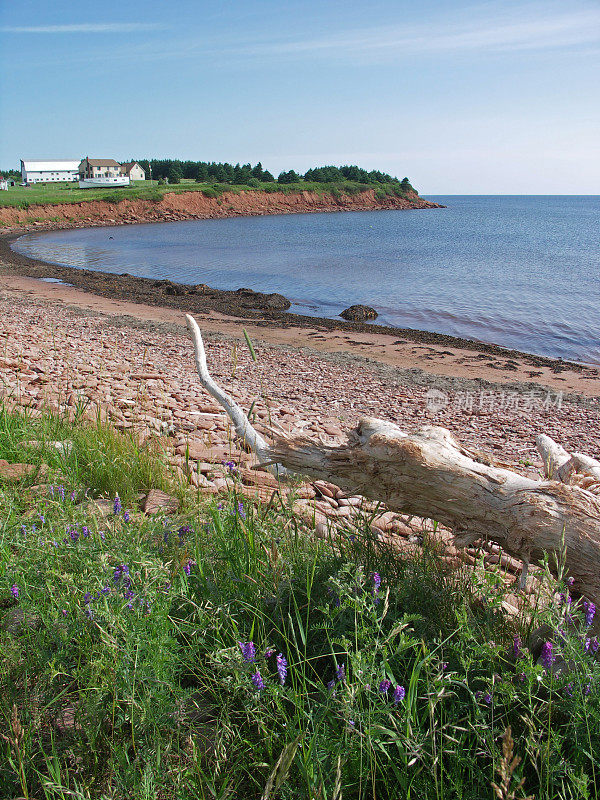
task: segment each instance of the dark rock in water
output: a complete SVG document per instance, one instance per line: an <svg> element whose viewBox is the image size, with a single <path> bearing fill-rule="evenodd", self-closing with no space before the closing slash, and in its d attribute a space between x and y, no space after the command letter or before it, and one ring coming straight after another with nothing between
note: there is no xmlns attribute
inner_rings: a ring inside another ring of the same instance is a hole
<svg viewBox="0 0 600 800"><path fill-rule="evenodd" d="M170 295L177 296L186 295L187 291L186 287L180 284L171 283L165 286L164 290L165 294Z"/></svg>
<svg viewBox="0 0 600 800"><path fill-rule="evenodd" d="M378 317L378 313L373 308L363 305L357 304L351 306L340 314L341 317L347 320L361 322L367 320L373 320Z"/></svg>
<svg viewBox="0 0 600 800"><path fill-rule="evenodd" d="M197 284L190 289L190 294L205 294L211 291L210 287L206 284Z"/></svg>
<svg viewBox="0 0 600 800"><path fill-rule="evenodd" d="M266 296L266 307L270 309L277 310L286 310L290 308L291 302L287 298L282 295L278 293L272 293Z"/></svg>
<svg viewBox="0 0 600 800"><path fill-rule="evenodd" d="M239 304L245 308L249 308L267 310L286 310L291 307L291 302L281 294L275 293L267 294L260 292L256 292L250 289L244 288L239 288L235 293L239 298Z"/></svg>

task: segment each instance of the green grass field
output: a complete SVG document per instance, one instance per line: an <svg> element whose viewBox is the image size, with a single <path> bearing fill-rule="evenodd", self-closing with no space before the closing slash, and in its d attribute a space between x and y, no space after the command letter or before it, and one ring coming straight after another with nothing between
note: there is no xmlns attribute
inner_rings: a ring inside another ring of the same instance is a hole
<svg viewBox="0 0 600 800"><path fill-rule="evenodd" d="M369 516L360 516L336 540L317 539L284 502L252 503L237 493L235 471L231 493L208 500L173 480L160 446L148 448L105 425L0 410L0 458L46 466L46 477L33 474L17 483L0 480L0 797L57 800L259 800L480 800L493 797L492 781L506 786L496 795L503 800L534 794L537 800L589 800L600 797L600 669L597 640L589 632L586 607L568 599L568 582L562 577L553 583L556 602L541 612L534 602L520 618L507 617L501 606L507 590L495 569L450 573L426 538L420 554L402 558L371 535ZM137 508L139 494L154 485L178 494L182 511L175 517L146 518ZM529 634L542 625L550 648L540 660ZM106 497L110 508L100 513L90 498ZM54 441L71 443L60 451Z"/></svg>
<svg viewBox="0 0 600 800"><path fill-rule="evenodd" d="M292 184L264 183L258 188L240 185L198 183L184 179L180 184L159 186L156 181L140 181L129 187L98 189L79 189L76 184L36 184L29 187L16 186L0 193L0 206L26 208L36 205L48 205L64 203L77 203L95 200L108 200L115 203L122 199L144 199L158 202L164 194L172 192L201 191L214 198L227 191L238 193L242 191L255 192L283 192L287 194L308 191L337 196L344 194L353 195L368 189L375 189L378 197L393 196L402 196L398 184L384 184L370 185L347 181L339 183L318 183L302 181Z"/></svg>

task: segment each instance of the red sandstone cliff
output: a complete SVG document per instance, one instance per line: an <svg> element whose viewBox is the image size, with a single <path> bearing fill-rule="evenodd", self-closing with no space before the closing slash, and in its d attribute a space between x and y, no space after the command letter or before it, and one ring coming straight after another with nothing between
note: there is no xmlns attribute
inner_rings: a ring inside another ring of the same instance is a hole
<svg viewBox="0 0 600 800"><path fill-rule="evenodd" d="M414 195L403 198L393 197L377 198L373 189L351 196L342 194L338 199L331 195L304 191L292 194L245 191L238 193L226 192L217 198L208 198L200 191L166 193L160 201L125 199L117 203L96 200L80 203L69 203L50 205L33 205L27 209L8 207L0 207L0 223L10 226L37 225L44 227L76 227L103 224L118 224L226 217L241 215L260 215L355 210L398 209L420 209L441 207Z"/></svg>

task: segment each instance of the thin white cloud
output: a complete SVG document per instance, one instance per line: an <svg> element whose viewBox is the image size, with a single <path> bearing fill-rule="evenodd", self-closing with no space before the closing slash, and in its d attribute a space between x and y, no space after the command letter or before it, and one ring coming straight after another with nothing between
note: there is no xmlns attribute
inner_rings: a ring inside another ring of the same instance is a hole
<svg viewBox="0 0 600 800"><path fill-rule="evenodd" d="M5 33L42 34L89 33L125 33L155 30L165 28L161 25L152 23L135 23L89 23L31 26L17 26L1 27L0 30Z"/></svg>
<svg viewBox="0 0 600 800"><path fill-rule="evenodd" d="M506 51L573 47L600 41L600 7L586 8L553 14L539 5L510 8L500 16L491 17L479 15L479 19L439 19L428 25L392 25L343 32L321 37L274 42L248 47L243 52L253 54L291 56L296 55L381 56L460 51Z"/></svg>

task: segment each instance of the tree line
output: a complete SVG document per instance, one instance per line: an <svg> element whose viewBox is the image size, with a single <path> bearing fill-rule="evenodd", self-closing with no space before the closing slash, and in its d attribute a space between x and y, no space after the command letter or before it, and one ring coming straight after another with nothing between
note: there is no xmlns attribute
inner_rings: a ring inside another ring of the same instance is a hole
<svg viewBox="0 0 600 800"><path fill-rule="evenodd" d="M283 171L275 178L272 173L264 169L259 161L254 167L250 163L242 165L238 163L234 165L227 162L210 162L170 159L136 159L146 172L147 176L174 184L180 183L182 179L194 180L200 183L212 183L253 186L257 187L262 183L271 183L290 184L302 181L325 183L335 183L350 181L368 185L379 184L398 184L407 189L412 188L408 177L401 180L378 170L369 171L355 165L317 167L308 170L303 174L299 174L295 170Z"/></svg>

